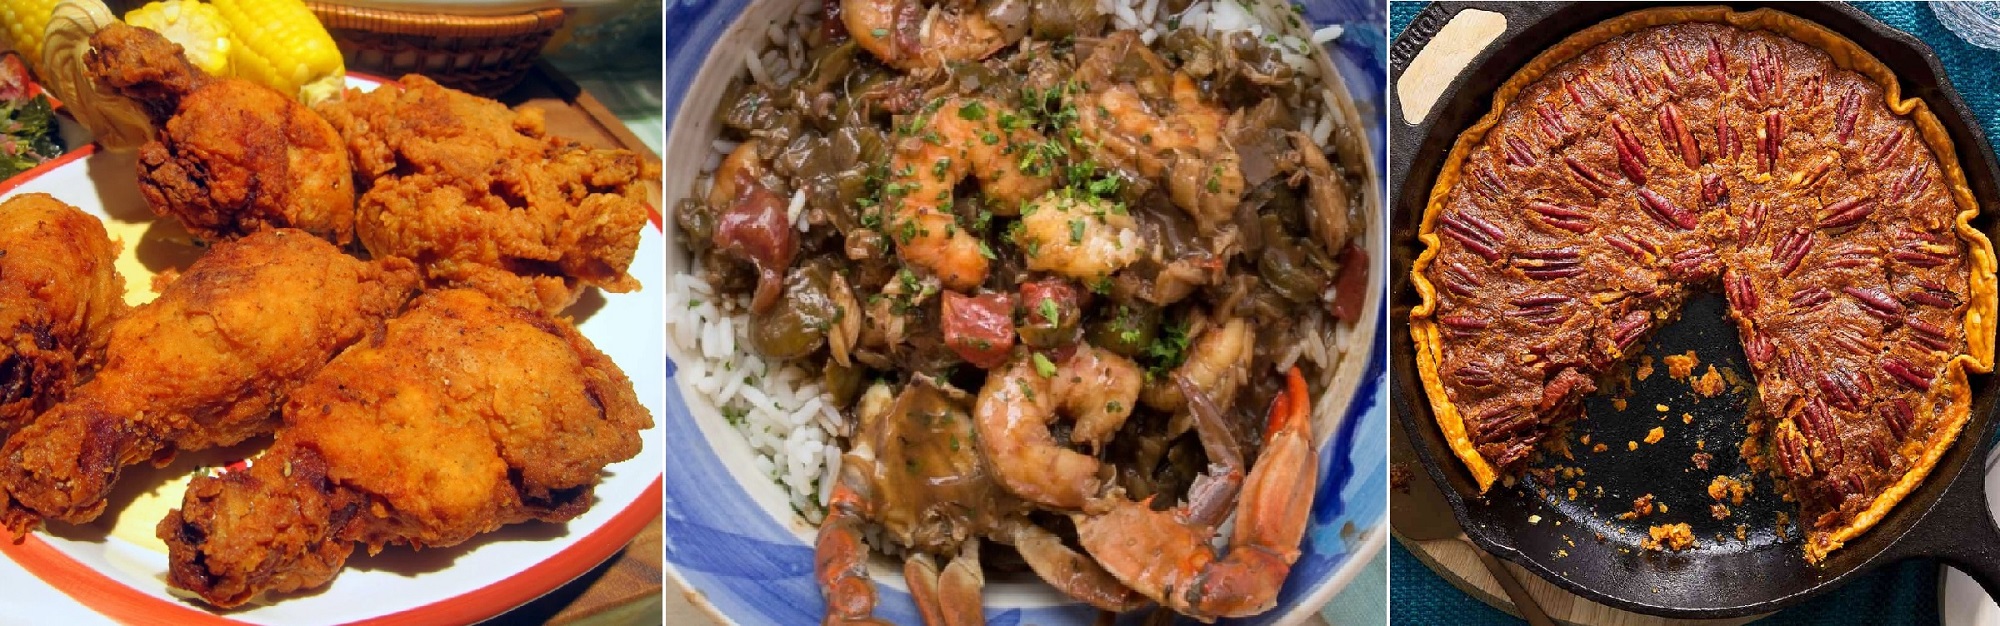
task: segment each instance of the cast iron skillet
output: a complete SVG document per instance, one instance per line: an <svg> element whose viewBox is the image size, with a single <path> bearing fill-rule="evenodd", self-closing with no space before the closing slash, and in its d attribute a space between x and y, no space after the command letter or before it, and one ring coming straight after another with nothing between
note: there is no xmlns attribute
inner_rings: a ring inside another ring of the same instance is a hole
<svg viewBox="0 0 2000 626"><path fill-rule="evenodd" d="M2000 538L1983 492L1983 451L1995 430L1996 376L1974 375L1972 417L1926 481L1872 529L1815 566L1805 563L1795 522L1778 535L1777 515L1796 508L1774 495L1768 478L1758 476L1753 494L1721 521L1712 518L1706 488L1713 475L1749 473L1736 451L1745 430L1739 419L1753 393L1748 382L1714 398L1701 398L1668 375L1660 357L1693 350L1702 362L1749 376L1734 327L1724 319L1725 301L1714 293L1691 300L1680 321L1658 331L1648 349L1657 371L1633 385L1626 410L1616 409L1607 393L1586 400L1586 419L1576 426L1610 449L1600 454L1574 448L1575 461L1557 460L1583 474L1528 476L1515 488L1498 484L1484 497L1439 434L1415 368L1407 312L1419 302L1407 275L1421 246L1416 231L1437 172L1460 132L1490 110L1492 91L1535 55L1573 32L1644 6L1636 3L1441 3L1424 9L1393 45L1390 127L1393 166L1392 393L1395 412L1473 542L1585 598L1627 610L1679 618L1720 618L1762 613L1795 604L1881 565L1916 556L1936 557L1968 572L1994 597L2000 598ZM1895 71L1907 96L1923 98L1950 133L1977 201L1987 208L1975 224L1993 237L2000 217L2000 171L1980 129L1926 45L1845 5L1779 3L1776 8L1819 23L1859 43ZM1469 7L1501 13L1508 21L1505 32L1456 77L1425 120L1404 121L1394 84L1425 44L1458 12ZM1656 553L1638 547L1649 524L1691 523L1699 545L1685 552ZM1669 509L1634 521L1616 518L1647 492ZM1643 443L1646 432L1659 426L1668 436L1656 444ZM1712 455L1708 470L1697 469L1693 456L1703 451ZM1730 3L1747 11L1765 3ZM1746 525L1745 540L1735 538L1737 525Z"/></svg>

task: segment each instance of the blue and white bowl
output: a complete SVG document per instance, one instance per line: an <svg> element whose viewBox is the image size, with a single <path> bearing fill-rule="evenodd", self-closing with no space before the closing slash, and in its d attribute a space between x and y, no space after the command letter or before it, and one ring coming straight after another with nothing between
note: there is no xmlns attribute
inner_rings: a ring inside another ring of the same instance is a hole
<svg viewBox="0 0 2000 626"><path fill-rule="evenodd" d="M1305 0L1302 13L1316 26L1341 25L1345 31L1320 54L1323 75L1336 72L1335 101L1350 102L1345 127L1360 129L1369 147L1365 248L1371 263L1365 316L1349 336L1345 355L1331 373L1330 390L1314 408L1321 477L1300 559L1282 588L1276 608L1260 616L1226 623L1289 624L1305 621L1372 560L1387 538L1387 483L1385 365L1387 310L1379 278L1388 272L1379 170L1384 166L1383 127L1386 44L1381 3L1364 0ZM724 623L751 625L817 624L825 609L813 575L813 527L791 511L781 488L756 470L750 449L709 400L693 389L675 365L699 366L692 348L668 339L667 448L665 523L667 573L692 601ZM746 55L758 50L768 24L791 17L798 0L670 0L666 8L666 88L665 203L670 212L687 194L720 131L713 114L730 79L743 72ZM1066 599L1032 577L989 577L984 593L988 624L1088 624L1096 615L1091 607ZM919 622L897 565L879 558L872 572L882 595L877 615L905 625ZM666 228L669 274L688 271L691 263L672 226Z"/></svg>

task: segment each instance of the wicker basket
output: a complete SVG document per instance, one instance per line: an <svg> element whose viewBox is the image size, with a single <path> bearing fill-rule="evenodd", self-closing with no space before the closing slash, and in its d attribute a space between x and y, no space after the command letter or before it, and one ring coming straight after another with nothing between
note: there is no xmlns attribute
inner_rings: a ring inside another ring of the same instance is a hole
<svg viewBox="0 0 2000 626"><path fill-rule="evenodd" d="M400 12L316 2L305 3L332 34L350 69L378 74L391 79L410 73L422 74L451 87L486 96L496 96L517 84L529 72L545 43L567 18L565 10L550 8L520 14L487 16L463 16Z"/></svg>

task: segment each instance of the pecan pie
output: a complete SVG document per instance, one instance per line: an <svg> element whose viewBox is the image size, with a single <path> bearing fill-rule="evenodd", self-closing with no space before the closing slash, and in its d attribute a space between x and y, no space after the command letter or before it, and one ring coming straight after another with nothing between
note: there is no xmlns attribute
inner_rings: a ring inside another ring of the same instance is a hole
<svg viewBox="0 0 2000 626"><path fill-rule="evenodd" d="M1968 223L1978 213L1946 133L1922 101L1901 98L1894 75L1854 42L1783 12L1704 9L1649 9L1595 26L1542 53L1496 92L1493 111L1460 137L1430 197L1419 236L1427 245L1412 273L1423 302L1411 315L1420 368L1439 426L1483 489L1524 465L1538 443L1559 431L1611 367L1642 350L1651 332L1674 318L1690 294L1722 291L1757 382L1759 434L1746 449L1762 455L1798 501L1808 560L1816 561L1874 523L1920 481L1957 436L1970 410L1967 371L1989 372L1994 350L1995 262L1991 243Z"/></svg>

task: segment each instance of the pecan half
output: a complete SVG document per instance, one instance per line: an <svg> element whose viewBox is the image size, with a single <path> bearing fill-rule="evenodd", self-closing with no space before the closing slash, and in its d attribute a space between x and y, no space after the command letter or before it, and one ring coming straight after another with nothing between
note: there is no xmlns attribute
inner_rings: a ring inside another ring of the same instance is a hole
<svg viewBox="0 0 2000 626"><path fill-rule="evenodd" d="M1726 90L1729 84L1726 61L1721 42L1717 39L1711 38L1708 52L1706 69L1718 86Z"/></svg>
<svg viewBox="0 0 2000 626"><path fill-rule="evenodd" d="M1495 225L1475 215L1461 211L1440 217L1439 232L1459 242L1468 249L1489 261L1498 261L1502 256L1497 246L1506 238L1505 233Z"/></svg>
<svg viewBox="0 0 2000 626"><path fill-rule="evenodd" d="M1914 315L1905 319L1905 324L1911 329L1911 339L1918 343L1935 350L1949 352L1953 351L1955 346L1950 333L1943 328L1926 322Z"/></svg>
<svg viewBox="0 0 2000 626"><path fill-rule="evenodd" d="M1704 204L1712 206L1718 205L1727 200L1729 192L1726 184L1720 174L1712 172L1704 175L1701 190L1701 198Z"/></svg>
<svg viewBox="0 0 2000 626"><path fill-rule="evenodd" d="M1954 248L1927 233L1905 230L1898 232L1899 244L1889 255L1892 259L1917 267L1938 267L1952 263L1954 259Z"/></svg>
<svg viewBox="0 0 2000 626"><path fill-rule="evenodd" d="M1915 414L1910 404L1906 399L1898 397L1877 405L1875 412L1881 418L1892 435L1899 440L1904 440L1915 420Z"/></svg>
<svg viewBox="0 0 2000 626"><path fill-rule="evenodd" d="M1881 256L1881 250L1875 246L1861 243L1852 243L1842 247L1838 251L1831 254L1831 258L1823 264L1828 268L1848 268L1873 267Z"/></svg>
<svg viewBox="0 0 2000 626"><path fill-rule="evenodd" d="M1838 465L1842 459L1842 450L1835 429L1835 417L1826 405L1820 398L1808 398L1800 417L1808 420L1806 434L1810 436L1813 450L1819 453L1820 460L1824 465L1831 466Z"/></svg>
<svg viewBox="0 0 2000 626"><path fill-rule="evenodd" d="M1713 275L1716 268L1712 265L1717 259L1716 250L1705 244L1701 244L1675 254L1669 264L1668 273L1678 279L1692 282L1701 280Z"/></svg>
<svg viewBox="0 0 2000 626"><path fill-rule="evenodd" d="M1490 169L1484 166L1477 166L1468 169L1472 179L1471 187L1474 192L1489 202L1497 202L1505 195L1508 190L1504 180L1495 175Z"/></svg>
<svg viewBox="0 0 2000 626"><path fill-rule="evenodd" d="M1506 147L1505 156L1508 163L1516 166L1525 167L1534 165L1536 161L1529 146L1518 137L1510 136L1506 138Z"/></svg>
<svg viewBox="0 0 2000 626"><path fill-rule="evenodd" d="M1717 151L1719 158L1733 160L1741 154L1741 144L1740 137L1728 122L1728 117L1726 113L1718 111L1716 117Z"/></svg>
<svg viewBox="0 0 2000 626"><path fill-rule="evenodd" d="M1774 355L1775 349L1768 339L1762 334L1753 329L1744 331L1743 347L1746 355L1751 364L1759 366L1769 362Z"/></svg>
<svg viewBox="0 0 2000 626"><path fill-rule="evenodd" d="M1588 213L1540 201L1529 202L1528 208L1541 216L1543 223L1552 227L1576 233L1584 233L1593 229Z"/></svg>
<svg viewBox="0 0 2000 626"><path fill-rule="evenodd" d="M1860 89L1850 89L1843 98L1836 111L1836 140L1843 144L1849 141L1859 113L1859 105L1862 95Z"/></svg>
<svg viewBox="0 0 2000 626"><path fill-rule="evenodd" d="M1814 246L1814 233L1812 229L1801 226L1779 239L1772 251L1773 261L1782 261L1780 276L1788 276L1796 270Z"/></svg>
<svg viewBox="0 0 2000 626"><path fill-rule="evenodd" d="M1574 301L1570 296L1559 294L1541 294L1517 298L1509 301L1517 308L1506 313L1507 316L1523 319L1531 323L1544 326L1554 326L1570 318L1570 313L1564 306Z"/></svg>
<svg viewBox="0 0 2000 626"><path fill-rule="evenodd" d="M1595 196L1608 196L1610 191L1609 183L1593 168L1571 156L1565 154L1564 159L1566 165L1572 173L1577 181Z"/></svg>
<svg viewBox="0 0 2000 626"><path fill-rule="evenodd" d="M1843 292L1857 299L1862 305L1863 311L1886 321L1898 322L1905 311L1905 307L1892 296L1876 288L1850 286L1841 288Z"/></svg>
<svg viewBox="0 0 2000 626"><path fill-rule="evenodd" d="M1518 406L1503 406L1491 409L1480 415L1477 421L1479 434L1478 443L1493 443L1505 440L1516 433L1526 430L1537 422L1533 413L1522 411Z"/></svg>
<svg viewBox="0 0 2000 626"><path fill-rule="evenodd" d="M1620 233L1605 235L1605 241L1615 247L1646 263L1650 263L1658 257L1659 249L1656 245L1642 238Z"/></svg>
<svg viewBox="0 0 2000 626"><path fill-rule="evenodd" d="M1832 297L1830 292L1820 286L1811 286L1793 292L1789 300L1793 311L1798 312L1810 311L1831 301Z"/></svg>
<svg viewBox="0 0 2000 626"><path fill-rule="evenodd" d="M1773 437L1773 451L1779 466L1791 480L1801 480L1811 477L1814 473L1814 468L1810 459L1806 452L1806 443L1791 420L1780 422Z"/></svg>
<svg viewBox="0 0 2000 626"><path fill-rule="evenodd" d="M1919 161L1906 170L1905 174L1892 183L1889 197L1899 201L1905 201L1924 192L1929 187L1930 179L1927 175L1929 167L1927 163Z"/></svg>
<svg viewBox="0 0 2000 626"><path fill-rule="evenodd" d="M1443 263L1439 283L1444 289L1462 297L1471 298L1477 295L1477 287L1483 285L1483 281L1473 272L1462 264L1455 261L1448 261Z"/></svg>
<svg viewBox="0 0 2000 626"><path fill-rule="evenodd" d="M1540 129L1548 137L1552 143L1560 144L1567 135L1573 132L1573 128L1563 119L1562 114L1546 103L1537 105L1537 113L1540 119Z"/></svg>
<svg viewBox="0 0 2000 626"><path fill-rule="evenodd" d="M1877 207L1875 203L1866 198L1847 198L1826 206L1818 219L1818 227L1822 229L1833 229L1849 227L1859 223L1875 212Z"/></svg>
<svg viewBox="0 0 2000 626"><path fill-rule="evenodd" d="M1618 349L1622 351L1640 338L1650 329L1651 321L1651 314L1644 310L1636 310L1626 314L1615 323L1612 330L1612 338Z"/></svg>
<svg viewBox="0 0 2000 626"><path fill-rule="evenodd" d="M1491 326L1491 322L1477 316L1462 314L1438 316L1438 322L1448 330L1466 333L1485 329Z"/></svg>
<svg viewBox="0 0 2000 626"><path fill-rule="evenodd" d="M1745 313L1753 313L1758 309L1760 302L1759 294L1753 289L1749 278L1741 275L1730 274L1723 277L1725 295L1731 307Z"/></svg>
<svg viewBox="0 0 2000 626"><path fill-rule="evenodd" d="M1776 169L1784 136L1784 126L1782 117L1778 111L1766 111L1763 127L1758 132L1759 146L1759 158L1760 172L1771 172Z"/></svg>
<svg viewBox="0 0 2000 626"><path fill-rule="evenodd" d="M1678 148L1684 165L1690 168L1698 167L1701 162L1700 148L1695 138L1682 121L1678 108L1673 103L1667 103L1663 107L1659 116L1662 140L1665 145Z"/></svg>
<svg viewBox="0 0 2000 626"><path fill-rule="evenodd" d="M1495 375L1487 365L1479 361L1473 361L1457 369L1454 373L1455 379L1464 387L1475 389L1480 389L1492 386L1496 383Z"/></svg>
<svg viewBox="0 0 2000 626"><path fill-rule="evenodd" d="M1531 250L1513 254L1513 264L1520 268L1528 277L1540 280L1549 280L1574 276L1582 273L1582 261L1580 248L1570 246L1565 247Z"/></svg>
<svg viewBox="0 0 2000 626"><path fill-rule="evenodd" d="M1906 295L1913 302L1925 305L1948 309L1954 309L1963 302L1954 292L1935 282L1920 279L1916 282L1919 288Z"/></svg>
<svg viewBox="0 0 2000 626"><path fill-rule="evenodd" d="M1857 410L1865 399L1849 372L1841 368L1837 368L1831 371L1822 372L1817 381L1818 388L1836 407L1850 411Z"/></svg>
<svg viewBox="0 0 2000 626"><path fill-rule="evenodd" d="M1884 359L1881 365L1882 371L1914 389L1921 391L1928 391L1931 386L1931 376L1924 374L1920 374L1918 366L1902 358L1890 356Z"/></svg>
<svg viewBox="0 0 2000 626"><path fill-rule="evenodd" d="M1614 142L1618 156L1619 169L1636 184L1643 185L1647 182L1647 169L1650 165L1643 146L1627 127L1621 115L1613 114L1611 120Z"/></svg>
<svg viewBox="0 0 2000 626"><path fill-rule="evenodd" d="M1872 169L1879 170L1893 162L1898 154L1897 150L1903 142L1908 132L1908 128L1900 125L1894 133L1877 144L1871 151L1869 161Z"/></svg>
<svg viewBox="0 0 2000 626"><path fill-rule="evenodd" d="M1638 191L1640 204L1652 216L1663 223L1675 226L1683 230L1693 229L1699 222L1698 216L1675 205L1671 201L1648 188L1640 187Z"/></svg>

